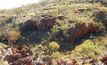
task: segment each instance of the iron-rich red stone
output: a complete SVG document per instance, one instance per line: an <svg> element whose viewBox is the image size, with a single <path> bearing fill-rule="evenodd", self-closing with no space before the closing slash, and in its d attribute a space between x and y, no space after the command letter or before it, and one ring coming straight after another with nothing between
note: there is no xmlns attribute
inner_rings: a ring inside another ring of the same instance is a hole
<svg viewBox="0 0 107 65"><path fill-rule="evenodd" d="M70 29L68 33L69 33L70 36L69 39L72 43L73 42L76 40L77 40L82 37L90 33L95 32L99 32L100 30L98 26L92 23L84 24L86 23L79 24L81 23L76 23L78 24L74 24L76 25Z"/></svg>

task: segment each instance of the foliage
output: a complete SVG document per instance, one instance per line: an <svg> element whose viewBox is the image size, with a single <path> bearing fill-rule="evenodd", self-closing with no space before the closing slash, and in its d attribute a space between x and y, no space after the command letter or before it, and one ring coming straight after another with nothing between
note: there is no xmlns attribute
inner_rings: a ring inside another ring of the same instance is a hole
<svg viewBox="0 0 107 65"><path fill-rule="evenodd" d="M60 47L60 45L56 42L53 41L49 43L49 48L52 50L58 50Z"/></svg>
<svg viewBox="0 0 107 65"><path fill-rule="evenodd" d="M97 55L102 54L103 51L101 47L95 44L94 43L94 42L90 40L87 40L85 41L80 45L76 47L74 51L75 51L76 54L80 56L84 56L89 57L87 56L92 56L95 55L93 56Z"/></svg>
<svg viewBox="0 0 107 65"><path fill-rule="evenodd" d="M93 40L95 44L96 44L103 47L103 50L106 51L107 47L107 42L106 38L107 40L107 35L103 35L105 36L100 36L97 38L96 38Z"/></svg>
<svg viewBox="0 0 107 65"><path fill-rule="evenodd" d="M8 47L7 46L7 45L3 43L0 43L0 49Z"/></svg>
<svg viewBox="0 0 107 65"><path fill-rule="evenodd" d="M19 32L15 31L11 31L8 33L8 37L9 41L13 42L18 40L20 37L21 36Z"/></svg>
<svg viewBox="0 0 107 65"><path fill-rule="evenodd" d="M34 51L34 55L39 56L43 57L42 56L44 55L45 51L44 52L45 48L46 47L44 47L40 44L35 46L34 46L32 50Z"/></svg>
<svg viewBox="0 0 107 65"><path fill-rule="evenodd" d="M66 31L69 29L70 29L69 23L60 22L60 26L61 30Z"/></svg>
<svg viewBox="0 0 107 65"><path fill-rule="evenodd" d="M59 22L59 27L58 25L54 25L52 29L51 28L52 33L58 33L60 30L62 32L64 36L69 36L67 32L67 30L69 30L71 28L69 24L69 22L68 24L66 20L66 22L64 21L57 20L58 24Z"/></svg>
<svg viewBox="0 0 107 65"><path fill-rule="evenodd" d="M52 29L51 28L52 33L56 33L60 31L58 26L56 25L54 25Z"/></svg>
<svg viewBox="0 0 107 65"><path fill-rule="evenodd" d="M55 59L59 59L65 56L63 55L65 54L60 53L62 52L55 51L57 52L53 52L51 56L51 57Z"/></svg>
<svg viewBox="0 0 107 65"><path fill-rule="evenodd" d="M107 7L99 7L99 10L107 14Z"/></svg>

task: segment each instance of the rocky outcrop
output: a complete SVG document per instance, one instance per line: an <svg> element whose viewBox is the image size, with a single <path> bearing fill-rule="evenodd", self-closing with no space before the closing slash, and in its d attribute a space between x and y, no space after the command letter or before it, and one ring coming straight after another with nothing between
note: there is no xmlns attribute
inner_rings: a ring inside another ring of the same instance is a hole
<svg viewBox="0 0 107 65"><path fill-rule="evenodd" d="M37 25L38 29L43 30L45 30L52 27L54 24L55 26L56 21L54 20L56 19L50 16L45 17L47 18L43 17L45 18L41 19L39 24Z"/></svg>
<svg viewBox="0 0 107 65"><path fill-rule="evenodd" d="M40 30L45 31L43 30L48 30L54 26L55 25L59 25L59 23L55 21L58 20L63 20L66 18L63 16L53 17L48 15L44 15L42 16L36 20L35 21L33 20L29 20L25 22L25 23L21 25L20 29L22 30L20 31L25 31L36 30ZM68 30L67 31L68 33L66 34L70 34L69 35L68 39L66 37L66 40L71 40L70 41L70 42L74 42L79 39L86 35L87 35L94 32L99 32L100 30L99 26L95 25L97 24L91 23L76 23ZM55 38L55 36L57 40L61 35L62 38L63 34L62 36L60 32L55 32L57 33L54 33L53 37ZM74 23L69 23L72 24Z"/></svg>
<svg viewBox="0 0 107 65"><path fill-rule="evenodd" d="M89 34L93 32L99 32L100 30L98 26L92 23L84 24L86 23L79 24L81 23L76 23L78 24L74 24L76 25L70 29L69 30L68 32L70 36L69 35L69 39L72 43L73 42L83 37L84 36Z"/></svg>
<svg viewBox="0 0 107 65"><path fill-rule="evenodd" d="M66 32L67 32L68 36L67 36L63 34L63 31L60 30L60 31L54 33L52 39L60 41L59 40L61 41L64 42L65 40L66 42L74 43L77 42L77 41L80 42L83 38L88 38L90 36L90 34L100 33L102 31L102 28L100 28L100 26L98 24L95 24L95 23L72 23L73 25L70 27L70 29L66 30ZM62 40L63 39L63 40ZM79 41L78 40L79 40ZM65 45L64 45L65 46ZM67 47L68 47L68 46ZM65 47L64 48L65 48Z"/></svg>
<svg viewBox="0 0 107 65"><path fill-rule="evenodd" d="M39 29L37 30L46 30L50 28L54 25L55 25L56 22L54 17L47 15L43 15L45 16L41 16L40 20L39 18L36 20L29 20L24 23L20 26L21 31L26 31L35 30ZM38 19L39 19L39 20L38 21Z"/></svg>
<svg viewBox="0 0 107 65"><path fill-rule="evenodd" d="M25 23L21 24L20 23L20 28L21 32L23 32L27 31L36 30L37 29L36 22L32 20L27 20Z"/></svg>

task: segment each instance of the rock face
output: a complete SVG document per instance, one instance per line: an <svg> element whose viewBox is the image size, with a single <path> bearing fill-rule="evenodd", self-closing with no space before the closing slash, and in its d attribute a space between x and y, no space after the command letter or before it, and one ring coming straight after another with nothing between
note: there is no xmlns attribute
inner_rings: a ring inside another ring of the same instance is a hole
<svg viewBox="0 0 107 65"><path fill-rule="evenodd" d="M80 24L80 23L76 24L75 25L75 26L71 28L68 32L70 36L69 39L72 43L73 42L84 36L89 34L90 33L95 32L99 32L100 30L98 26L94 24L90 23L87 24L87 25L84 23Z"/></svg>
<svg viewBox="0 0 107 65"><path fill-rule="evenodd" d="M29 31L37 29L36 22L32 20L29 20L24 23L20 25L20 29L22 32Z"/></svg>
<svg viewBox="0 0 107 65"><path fill-rule="evenodd" d="M56 20L55 22L55 18L47 17L48 18L41 19L39 24L38 25L38 29L43 30L45 30L52 27L54 24L55 26Z"/></svg>
<svg viewBox="0 0 107 65"><path fill-rule="evenodd" d="M40 30L46 30L50 28L54 25L55 25L56 22L54 17L48 15L44 15L43 17L42 15L40 20L34 20L36 21L30 20L26 21L25 23L20 26L21 31L27 31L39 29Z"/></svg>

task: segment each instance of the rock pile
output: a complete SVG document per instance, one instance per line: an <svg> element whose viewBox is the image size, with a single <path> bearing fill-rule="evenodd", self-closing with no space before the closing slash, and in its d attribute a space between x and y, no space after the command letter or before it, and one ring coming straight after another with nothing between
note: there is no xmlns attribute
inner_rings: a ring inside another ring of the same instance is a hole
<svg viewBox="0 0 107 65"><path fill-rule="evenodd" d="M33 54L31 50L32 49L21 47L23 46L17 46L13 48L10 48L2 49L3 56L2 57L2 61L9 61L7 62L11 65L34 65L32 56Z"/></svg>

